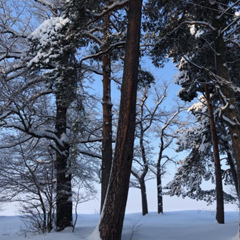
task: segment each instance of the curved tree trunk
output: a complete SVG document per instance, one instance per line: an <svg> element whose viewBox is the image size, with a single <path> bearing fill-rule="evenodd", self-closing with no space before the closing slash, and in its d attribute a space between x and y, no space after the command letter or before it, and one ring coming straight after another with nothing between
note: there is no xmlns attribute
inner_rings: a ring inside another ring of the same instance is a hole
<svg viewBox="0 0 240 240"><path fill-rule="evenodd" d="M140 176L136 173L133 171L131 171L132 175L137 179L140 186L136 188L140 188L141 194L142 211L142 215L144 216L144 215L148 214L148 209L147 194L146 190L145 177L147 173L146 169L145 167L145 172Z"/></svg>
<svg viewBox="0 0 240 240"><path fill-rule="evenodd" d="M138 79L139 54L140 40L141 12L142 4L142 0L129 0L128 23L128 29L126 41L126 49L124 67L123 79L121 91L121 99L119 117L117 136L114 159L110 177L108 190L99 226L100 237L104 240L120 240L121 236L124 217L129 187L129 184L131 169L133 154L134 132L135 128L136 108L137 78Z"/></svg>

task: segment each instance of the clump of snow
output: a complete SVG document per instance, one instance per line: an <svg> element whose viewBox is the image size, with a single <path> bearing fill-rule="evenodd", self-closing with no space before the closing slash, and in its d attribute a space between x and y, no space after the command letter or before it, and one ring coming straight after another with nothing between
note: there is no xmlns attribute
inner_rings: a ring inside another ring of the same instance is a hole
<svg viewBox="0 0 240 240"><path fill-rule="evenodd" d="M61 136L61 141L67 144L69 144L69 138L64 132Z"/></svg>
<svg viewBox="0 0 240 240"><path fill-rule="evenodd" d="M240 12L239 11L234 13L235 17L240 17Z"/></svg>
<svg viewBox="0 0 240 240"><path fill-rule="evenodd" d="M100 235L100 233L97 226L92 233L85 239L88 240L101 240Z"/></svg>
<svg viewBox="0 0 240 240"><path fill-rule="evenodd" d="M40 43L44 43L47 41L51 40L50 36L54 35L62 29L66 24L70 22L71 21L67 18L59 17L53 17L51 18L46 20L34 31L30 34L29 38L33 40L37 39L38 41L39 39Z"/></svg>
<svg viewBox="0 0 240 240"><path fill-rule="evenodd" d="M190 30L189 28L191 35L195 35L196 31L196 28L194 24L193 24L191 25L190 26Z"/></svg>
<svg viewBox="0 0 240 240"><path fill-rule="evenodd" d="M190 112L199 112L197 111L202 112L204 112L206 108L206 100L204 96L205 95L202 95L198 98L199 102L195 103L191 106L189 107L187 111Z"/></svg>
<svg viewBox="0 0 240 240"><path fill-rule="evenodd" d="M190 29L189 27L190 33L192 35L196 37L194 38L198 38L202 36L201 35L205 32L202 30L197 30L195 24L190 25Z"/></svg>
<svg viewBox="0 0 240 240"><path fill-rule="evenodd" d="M200 38L201 36L202 34L203 36L204 31L202 30L198 30L195 35L196 38Z"/></svg>
<svg viewBox="0 0 240 240"><path fill-rule="evenodd" d="M36 29L32 32L28 38L29 41L33 43L32 46L33 50L34 48L32 59L28 62L28 67L30 67L39 63L43 64L43 63L47 64L55 59L60 55L62 54L61 44L62 42L66 37L66 29L63 29L70 23L70 19L61 17L53 17L51 18L46 20Z"/></svg>

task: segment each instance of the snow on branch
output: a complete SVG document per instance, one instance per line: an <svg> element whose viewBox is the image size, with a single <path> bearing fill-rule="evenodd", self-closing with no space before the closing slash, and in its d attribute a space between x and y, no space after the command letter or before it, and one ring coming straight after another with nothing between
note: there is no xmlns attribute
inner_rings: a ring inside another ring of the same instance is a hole
<svg viewBox="0 0 240 240"><path fill-rule="evenodd" d="M90 71L94 73L99 75L103 75L103 72L102 71L98 69L93 67L86 64L84 64L82 63L81 67L85 70Z"/></svg>
<svg viewBox="0 0 240 240"><path fill-rule="evenodd" d="M89 59L93 58L98 57L109 52L111 50L115 48L120 47L118 48L125 46L126 42L125 41L122 41L115 43L110 46L109 48L104 51L98 52L98 53L87 56L81 59L80 64L81 67L82 62L88 59Z"/></svg>
<svg viewBox="0 0 240 240"><path fill-rule="evenodd" d="M229 24L221 31L221 34L227 31L229 28L240 20L240 16L239 16L236 18Z"/></svg>
<svg viewBox="0 0 240 240"><path fill-rule="evenodd" d="M5 52L0 52L1 58L0 56L0 61L5 60L3 59L10 58L21 59L23 56L23 52L20 51L16 52L18 51L13 52L9 52L7 49Z"/></svg>
<svg viewBox="0 0 240 240"><path fill-rule="evenodd" d="M7 76L5 79L5 80L9 82L10 80L15 79L18 77L22 76L25 70L23 65L22 67L22 70L20 71L18 71L12 74Z"/></svg>
<svg viewBox="0 0 240 240"><path fill-rule="evenodd" d="M78 152L84 155L96 158L101 159L102 159L102 155L96 153L91 151L81 150L82 149L78 150Z"/></svg>
<svg viewBox="0 0 240 240"><path fill-rule="evenodd" d="M83 34L90 39L91 39L99 45L101 46L105 43L103 42L96 36L88 31L85 31Z"/></svg>
<svg viewBox="0 0 240 240"><path fill-rule="evenodd" d="M150 165L148 167L153 174L157 175L157 171L156 168Z"/></svg>
<svg viewBox="0 0 240 240"><path fill-rule="evenodd" d="M93 138L87 137L89 138L81 139L77 142L80 143L88 143L101 142L102 140L102 138Z"/></svg>
<svg viewBox="0 0 240 240"><path fill-rule="evenodd" d="M236 123L234 122L224 115L222 115L222 119L230 125L233 126L240 126L240 124L238 123Z"/></svg>
<svg viewBox="0 0 240 240"><path fill-rule="evenodd" d="M235 45L236 47L240 49L240 41L239 43L231 39L230 39L226 41L226 43Z"/></svg>
<svg viewBox="0 0 240 240"><path fill-rule="evenodd" d="M231 9L235 6L240 3L240 0L238 0L234 3L232 3L234 4L230 6L224 10L218 18L218 19L222 18L224 14L225 14Z"/></svg>
<svg viewBox="0 0 240 240"><path fill-rule="evenodd" d="M3 122L3 118L4 119L16 111L13 109L9 110L9 106L10 108L11 104L13 104L15 103L14 100L17 95L20 94L27 89L32 85L42 82L44 80L41 78L37 79L30 81L24 85L19 89L14 92L15 98L9 97L7 102L3 105L1 107L0 118ZM38 93L30 98L29 100L28 98L28 102L37 98L43 95L50 94L51 92L50 88L45 91L41 91L43 92Z"/></svg>
<svg viewBox="0 0 240 240"><path fill-rule="evenodd" d="M9 65L11 66L5 67L4 68L2 67L0 68L0 72L6 75L10 74L17 71L18 70L22 69L26 67L25 63L21 62L16 63Z"/></svg>
<svg viewBox="0 0 240 240"><path fill-rule="evenodd" d="M172 122L179 114L180 113L184 111L188 110L188 108L182 107L178 107L177 111L168 119L164 126L163 126L161 131L163 132Z"/></svg>
<svg viewBox="0 0 240 240"><path fill-rule="evenodd" d="M22 141L18 141L14 143L13 142L9 143L2 144L0 145L0 149L12 148L24 143L30 140L31 138L32 140L32 136L28 137L26 137L22 139L20 140Z"/></svg>
<svg viewBox="0 0 240 240"><path fill-rule="evenodd" d="M131 172L132 174L135 178L140 179L142 174L142 171L137 169L133 166L132 165Z"/></svg>
<svg viewBox="0 0 240 240"><path fill-rule="evenodd" d="M226 97L221 90L220 86L217 86L216 89L221 98L225 105L221 107L220 108L219 117L220 117L226 122L230 125L233 126L240 126L240 124L236 118L235 118L232 120L228 118L228 117L224 115L224 111L225 112L230 109L234 109L236 107L232 105L229 98Z"/></svg>
<svg viewBox="0 0 240 240"><path fill-rule="evenodd" d="M40 92L32 96L32 97L28 99L28 101L32 101L40 97L41 96L47 95L53 93L53 90L51 89L47 89L45 90Z"/></svg>
<svg viewBox="0 0 240 240"><path fill-rule="evenodd" d="M44 138L55 141L56 142L61 146L64 146L64 142L60 139L57 136L54 132L49 129L37 129L33 127L25 120L20 115L20 117L22 124L20 122L16 122L6 123L4 125L5 128L13 128L20 131L28 134L32 137L39 138Z"/></svg>
<svg viewBox="0 0 240 240"><path fill-rule="evenodd" d="M7 33L11 33L10 34L14 35L14 37L18 37L27 38L28 36L28 34L26 34L23 32L19 32L15 30L9 26L7 25L2 25L1 23L0 27L3 29L0 31L1 34Z"/></svg>
<svg viewBox="0 0 240 240"><path fill-rule="evenodd" d="M46 0L33 0L36 2L44 6L48 7L53 10L54 8L54 4Z"/></svg>
<svg viewBox="0 0 240 240"><path fill-rule="evenodd" d="M127 6L127 5L129 1L130 0L123 0L121 1L117 1L107 7L106 7L104 11L100 13L94 13L93 15L94 19L88 23L88 25L102 18L106 15L109 14L109 13L119 9L123 7Z"/></svg>
<svg viewBox="0 0 240 240"><path fill-rule="evenodd" d="M7 117L11 114L11 111L5 111L7 112L2 112L4 113L0 114L0 121L3 121L1 120ZM3 109L4 108L0 109L3 110ZM7 105L8 105L8 104L7 103Z"/></svg>
<svg viewBox="0 0 240 240"><path fill-rule="evenodd" d="M164 92L162 96L160 96L162 97L158 96L158 100L153 110L151 112L150 110L145 103L144 101L143 104L149 113L150 117L149 123L145 126L144 131L144 132L148 130L151 126L154 119L154 117L159 107L165 99L167 95L166 96L167 85L166 88L165 87Z"/></svg>
<svg viewBox="0 0 240 240"><path fill-rule="evenodd" d="M240 87L236 86L233 82L229 81L226 79L214 73L214 72L207 68L203 66L201 66L195 63L185 56L183 58L192 65L199 69L200 69L207 72L209 75L210 76L214 78L211 78L212 81L219 86L224 86L228 88L230 87L234 92L240 92ZM205 82L200 82L203 84L208 84Z"/></svg>
<svg viewBox="0 0 240 240"><path fill-rule="evenodd" d="M196 25L204 26L211 30L212 32L213 30L213 32L217 30L217 29L213 27L210 23L202 21L196 21L190 20L192 21L184 21L183 24Z"/></svg>

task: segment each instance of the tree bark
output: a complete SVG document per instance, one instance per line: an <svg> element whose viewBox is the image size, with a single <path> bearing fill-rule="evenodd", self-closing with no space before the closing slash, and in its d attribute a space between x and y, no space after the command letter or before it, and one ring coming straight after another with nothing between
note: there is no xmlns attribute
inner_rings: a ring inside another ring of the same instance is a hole
<svg viewBox="0 0 240 240"><path fill-rule="evenodd" d="M229 152L227 152L227 161L230 167L231 174L233 179L234 184L237 195L238 195L239 188L238 185L238 178L236 170L236 167L231 153Z"/></svg>
<svg viewBox="0 0 240 240"><path fill-rule="evenodd" d="M164 149L164 138L163 140L164 129L162 129L161 133L160 142L160 146L158 158L157 162L156 171L157 189L157 210L158 214L164 213L163 212L163 205L162 188L162 179L161 162Z"/></svg>
<svg viewBox="0 0 240 240"><path fill-rule="evenodd" d="M102 141L102 167L101 190L101 212L102 210L107 190L110 174L112 162L112 114L111 91L111 59L109 53L103 55L102 59L103 83L103 96L102 100L103 114ZM108 14L104 19L103 41L106 42L107 40L109 24L110 19ZM103 50L109 49L109 44L107 42Z"/></svg>
<svg viewBox="0 0 240 240"><path fill-rule="evenodd" d="M142 173L144 174L140 176L138 176L138 174L133 171L131 171L132 175L137 179L140 186L136 188L139 188L141 192L142 208L142 214L143 216L147 214L148 214L148 210L147 195L146 191L145 176L147 174Z"/></svg>
<svg viewBox="0 0 240 240"><path fill-rule="evenodd" d="M126 50L124 64L123 82L122 82L120 107L118 127L116 144L113 164L112 167L106 199L102 212L102 214L99 226L100 237L104 240L120 240L121 236L124 217L128 193L133 154L134 132L135 128L136 108L137 78L138 79L139 54L140 40L141 16L142 0L129 0L128 23L128 27L126 43Z"/></svg>
<svg viewBox="0 0 240 240"><path fill-rule="evenodd" d="M218 7L216 4L211 7L217 10L213 12L212 25L215 29L217 29L214 33L214 43L216 54L215 53L216 71L216 75L219 77L218 82L218 87L220 88L222 95L222 101L225 106L227 104L233 107L227 107L221 115L226 117L225 120L228 126L231 136L233 150L237 165L237 172L238 176L240 176L240 136L240 123L239 125L240 119L239 113L237 110L236 98L235 94L233 90L229 84L230 80L228 70L226 64L226 47L223 36L223 33L220 32L221 29L223 29L221 19L218 18ZM238 178L238 187L240 187L240 177ZM239 220L239 239L240 237L240 218ZM237 196L240 200L240 195ZM240 193L238 189L238 194Z"/></svg>
<svg viewBox="0 0 240 240"><path fill-rule="evenodd" d="M230 148L230 145L228 140L222 139L222 143L224 146L226 150L227 154L227 163L229 164L230 168L231 175L234 183L235 189L238 197L238 189L239 191L238 185L238 181L237 168L235 159L233 157L232 152Z"/></svg>
<svg viewBox="0 0 240 240"><path fill-rule="evenodd" d="M140 146L142 159L144 166L143 165L143 170L141 174L141 176L135 176L139 181L141 193L142 205L142 214L143 216L147 214L148 214L148 207L146 189L145 178L148 172L148 164L146 156L145 148L144 143L144 133L146 130L143 126L143 118L144 120L143 113L143 108L144 104L141 104L141 113L140 132Z"/></svg>
<svg viewBox="0 0 240 240"><path fill-rule="evenodd" d="M214 118L213 109L211 102L209 90L209 86L207 85L206 84L205 89L206 97L208 110L210 127L212 143L213 147L213 151L215 167L215 171L216 189L216 205L217 203L216 211L216 219L219 223L223 224L224 222L224 206L223 191L222 180L221 167L219 151L218 138L216 130Z"/></svg>
<svg viewBox="0 0 240 240"><path fill-rule="evenodd" d="M147 197L146 188L145 181L144 179L140 179L139 183L140 183L141 194L142 204L142 214L144 217L147 213L148 215L148 210Z"/></svg>
<svg viewBox="0 0 240 240"><path fill-rule="evenodd" d="M68 171L69 165L68 167L69 145L65 142L64 145L60 145L56 140L56 145L59 151L56 151L56 161L55 165L57 173L56 174L57 181L56 198L56 223L57 231L60 231L67 227L72 226L72 202L71 179L71 175ZM66 106L62 106L61 102L65 100L60 99L58 102L58 97L56 100L57 104L56 125L57 135L59 139L66 133L66 120L67 108Z"/></svg>
<svg viewBox="0 0 240 240"><path fill-rule="evenodd" d="M161 177L162 178L160 170L160 166L158 169L157 167L157 177L156 175L157 181L157 201L158 207L157 205L158 213L159 214L163 214L163 204L162 189L162 181Z"/></svg>

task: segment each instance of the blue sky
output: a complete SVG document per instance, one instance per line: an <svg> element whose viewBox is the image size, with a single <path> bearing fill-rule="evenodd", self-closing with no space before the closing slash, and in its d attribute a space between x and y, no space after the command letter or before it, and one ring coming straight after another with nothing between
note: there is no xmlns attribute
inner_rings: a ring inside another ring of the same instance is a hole
<svg viewBox="0 0 240 240"><path fill-rule="evenodd" d="M184 199L178 197L174 197L164 196L164 200L163 204L164 208L164 211L189 210L208 210L215 211L215 203L209 206L203 201L198 201L192 200L188 198ZM174 80L174 76L177 72L177 70L171 62L167 63L163 69L154 68L151 63L146 61L145 64L146 64L145 69L151 71L152 73L161 84L162 81L173 82ZM137 212L141 212L141 198L139 189L130 188L129 195L126 212L129 213ZM147 182L147 186L148 206L150 212L157 212L157 207L156 184L155 179L154 179ZM78 210L79 213L84 213L91 214L99 212L100 200L100 196L99 193L95 199L90 201L79 205ZM172 83L168 91L169 98L164 104L169 107L173 104L172 99L176 97L178 90L179 92L180 87ZM177 167L173 164L169 164L168 166L166 175L163 178L163 186L165 186L168 182L172 180L175 171ZM4 205L5 211L1 211L1 215L12 215L17 214L16 209L13 205ZM100 97L102 93L102 83L101 78L97 77L94 86L96 92ZM120 96L119 91L115 89L117 84L113 83L112 86L112 98L114 102L117 102ZM237 211L237 206L234 204L225 205L225 210ZM184 154L181 154L178 158L179 160L184 158ZM205 187L215 187L208 183L207 183ZM98 190L100 193L100 185L95 185ZM172 151L168 154L178 155Z"/></svg>

